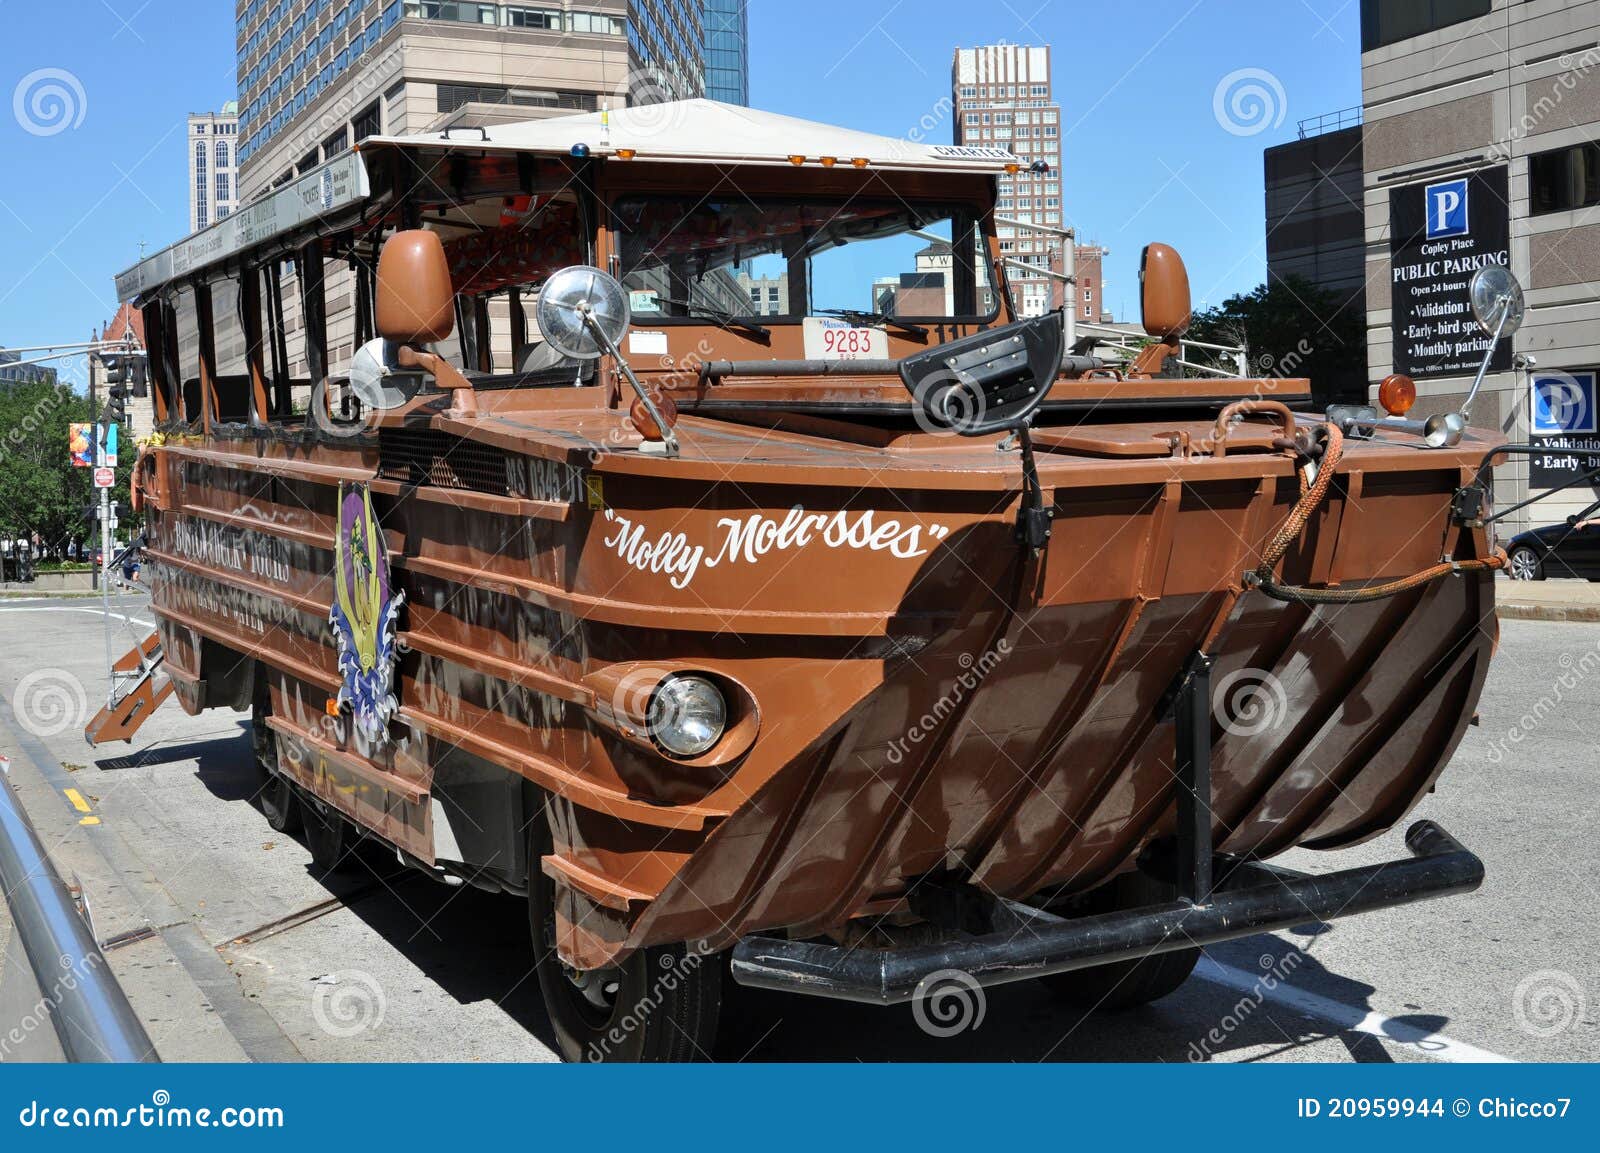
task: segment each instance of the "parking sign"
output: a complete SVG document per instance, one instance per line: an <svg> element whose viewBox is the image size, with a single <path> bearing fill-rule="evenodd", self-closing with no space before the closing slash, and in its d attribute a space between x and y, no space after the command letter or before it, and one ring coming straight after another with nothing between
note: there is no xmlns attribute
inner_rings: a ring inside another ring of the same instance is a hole
<svg viewBox="0 0 1600 1153"><path fill-rule="evenodd" d="M1440 239L1464 235L1469 232L1468 178L1462 178L1429 185L1425 191L1425 201L1427 214L1426 235L1429 240Z"/></svg>
<svg viewBox="0 0 1600 1153"><path fill-rule="evenodd" d="M1596 433L1596 373L1592 371L1573 373L1550 371L1535 374L1531 377L1530 414L1530 432L1537 436L1553 436Z"/></svg>

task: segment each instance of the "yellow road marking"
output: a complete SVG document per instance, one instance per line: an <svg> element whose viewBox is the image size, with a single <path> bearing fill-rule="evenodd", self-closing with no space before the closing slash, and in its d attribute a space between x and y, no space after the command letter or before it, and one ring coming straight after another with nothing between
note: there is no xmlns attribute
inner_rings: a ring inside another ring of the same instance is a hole
<svg viewBox="0 0 1600 1153"><path fill-rule="evenodd" d="M81 813L88 814L93 812L92 807L76 788L65 788L64 793L75 809Z"/></svg>
<svg viewBox="0 0 1600 1153"><path fill-rule="evenodd" d="M82 826L96 826L100 824L100 818L93 816L87 816L80 819L78 823Z"/></svg>

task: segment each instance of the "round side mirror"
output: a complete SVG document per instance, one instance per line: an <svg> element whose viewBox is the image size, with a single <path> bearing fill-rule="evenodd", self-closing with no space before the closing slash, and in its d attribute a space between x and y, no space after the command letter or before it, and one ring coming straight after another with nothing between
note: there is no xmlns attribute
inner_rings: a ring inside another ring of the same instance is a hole
<svg viewBox="0 0 1600 1153"><path fill-rule="evenodd" d="M553 273L541 290L536 310L536 321L545 340L562 355L573 359L590 360L619 345L631 322L628 294L617 280L600 269L589 266L572 266Z"/></svg>
<svg viewBox="0 0 1600 1153"><path fill-rule="evenodd" d="M407 393L395 385L391 378L399 369L397 358L397 344L380 336L364 344L354 353L349 368L349 379L352 391L366 408L372 410L385 410L400 407L408 398Z"/></svg>
<svg viewBox="0 0 1600 1153"><path fill-rule="evenodd" d="M1471 307L1477 323L1484 332L1492 337L1498 332L1501 338L1510 337L1521 327L1525 314L1525 302L1522 287L1513 273L1501 265L1487 265L1473 276L1470 286Z"/></svg>

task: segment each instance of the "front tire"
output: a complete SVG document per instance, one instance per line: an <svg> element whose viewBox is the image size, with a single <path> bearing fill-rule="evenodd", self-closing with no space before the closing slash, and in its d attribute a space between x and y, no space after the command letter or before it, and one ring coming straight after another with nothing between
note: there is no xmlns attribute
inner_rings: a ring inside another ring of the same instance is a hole
<svg viewBox="0 0 1600 1153"><path fill-rule="evenodd" d="M1175 992L1188 979L1201 956L1201 948L1194 947L1042 977L1041 982L1056 996L1087 1011L1120 1012L1150 1003ZM1087 912L1098 913L1172 901L1175 888L1134 872L1119 877L1104 889Z"/></svg>
<svg viewBox="0 0 1600 1153"><path fill-rule="evenodd" d="M690 952L682 943L638 950L614 969L580 973L562 963L556 948L555 883L541 868L541 859L552 851L547 818L542 814L534 820L530 840L529 916L540 988L561 1057L568 1062L689 1062L710 1059L720 1015L723 965L721 956Z"/></svg>
<svg viewBox="0 0 1600 1153"><path fill-rule="evenodd" d="M1509 555L1509 574L1512 580L1541 581L1545 579L1544 566L1533 550L1526 546L1519 546Z"/></svg>

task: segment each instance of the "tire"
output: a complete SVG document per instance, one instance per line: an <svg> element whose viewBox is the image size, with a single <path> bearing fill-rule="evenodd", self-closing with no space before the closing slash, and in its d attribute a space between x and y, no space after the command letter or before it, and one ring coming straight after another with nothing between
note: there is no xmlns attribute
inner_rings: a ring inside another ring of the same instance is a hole
<svg viewBox="0 0 1600 1153"><path fill-rule="evenodd" d="M578 973L562 963L555 947L555 884L541 869L540 860L552 850L547 820L542 814L534 820L530 838L529 916L540 989L561 1057L568 1062L689 1062L709 1059L715 1042L722 1000L724 962L720 955L691 954L683 944L642 948L612 970Z"/></svg>
<svg viewBox="0 0 1600 1153"><path fill-rule="evenodd" d="M1176 991L1188 979L1200 957L1202 949L1194 947L1043 977L1040 981L1058 998L1089 1011L1120 1012L1154 1002ZM1103 890L1085 912L1098 913L1171 901L1176 893L1173 887L1136 873L1125 874Z"/></svg>
<svg viewBox="0 0 1600 1153"><path fill-rule="evenodd" d="M1522 580L1541 581L1545 579L1544 565L1532 549L1526 546L1519 546L1510 553L1508 572L1512 580Z"/></svg>
<svg viewBox="0 0 1600 1153"><path fill-rule="evenodd" d="M304 840L314 863L322 873L335 873L347 868L353 841L349 824L343 816L333 809L309 797L301 797L296 788L297 806L303 818Z"/></svg>
<svg viewBox="0 0 1600 1153"><path fill-rule="evenodd" d="M268 712L258 695L252 714L252 743L260 782L257 797L263 814L274 831L293 837L303 826L301 807L293 785L278 769L276 733L265 723Z"/></svg>

